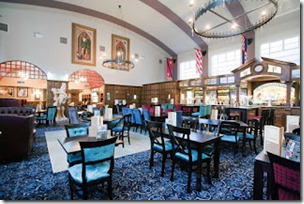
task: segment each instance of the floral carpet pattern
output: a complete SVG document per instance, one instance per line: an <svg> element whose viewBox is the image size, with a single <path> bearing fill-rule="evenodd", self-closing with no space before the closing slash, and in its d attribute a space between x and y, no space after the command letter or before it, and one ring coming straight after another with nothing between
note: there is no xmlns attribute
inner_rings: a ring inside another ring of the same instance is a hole
<svg viewBox="0 0 304 204"><path fill-rule="evenodd" d="M240 150L236 155L233 150L227 146L221 150L220 165L220 178L211 178L212 184L209 185L205 176L202 176L202 192L196 191L196 174L192 173L191 193L187 193L187 176L186 172L176 165L174 181L170 182L171 163L167 159L165 170L165 176L160 178L161 166L161 156L156 154L154 160L154 167L149 170L149 164L150 152L146 151L122 157L115 159L115 164L113 176L113 199L116 200L252 200L253 186L253 167L255 155L254 151L248 148L247 151L247 156L243 157ZM37 128L36 137L33 148L32 154L26 159L19 162L4 163L0 163L0 200L70 200L70 191L67 171L52 173L52 169L45 138L44 131L51 131L63 129L62 125L55 127ZM107 200L106 184L90 190L89 200ZM257 149L261 152L261 146ZM74 199L82 199L76 196Z"/></svg>

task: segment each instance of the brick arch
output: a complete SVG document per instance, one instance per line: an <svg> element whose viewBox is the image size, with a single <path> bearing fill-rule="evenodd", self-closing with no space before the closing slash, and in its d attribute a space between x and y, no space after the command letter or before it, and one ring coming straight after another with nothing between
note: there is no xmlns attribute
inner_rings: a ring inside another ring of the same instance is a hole
<svg viewBox="0 0 304 204"><path fill-rule="evenodd" d="M4 77L15 77L13 78L22 77L26 77L29 79L38 79L47 80L47 76L43 70L39 67L29 62L17 60L10 60L12 61L7 61L0 63L0 80Z"/></svg>
<svg viewBox="0 0 304 204"><path fill-rule="evenodd" d="M90 86L90 88L95 88L100 87L104 85L104 81L103 77L96 72L92 70L88 69L82 69L74 72L69 76L69 81L72 82L87 82Z"/></svg>

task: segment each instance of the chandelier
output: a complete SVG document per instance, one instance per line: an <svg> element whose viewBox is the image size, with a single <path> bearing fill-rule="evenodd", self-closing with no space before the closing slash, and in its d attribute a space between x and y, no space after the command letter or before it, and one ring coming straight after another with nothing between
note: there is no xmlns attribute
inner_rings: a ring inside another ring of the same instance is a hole
<svg viewBox="0 0 304 204"><path fill-rule="evenodd" d="M115 54L113 54L113 50L112 51L112 59L105 59L102 63L103 67L113 69L127 71L135 67L135 66L133 62L129 60L129 53L126 53L126 49L128 49L122 43L120 44L122 48L119 50L117 49ZM122 14L121 5L118 5L118 7L122 22L123 22ZM113 42L113 39L112 38L112 44L116 42ZM113 48L113 44L112 46L112 50Z"/></svg>
<svg viewBox="0 0 304 204"><path fill-rule="evenodd" d="M271 20L276 14L278 10L278 5L277 0L210 0L207 4L202 6L196 11L192 25L192 30L198 35L207 38L223 38L230 37L242 34L248 32L252 31L262 26ZM231 17L231 13L235 13L229 11L236 10L236 15ZM212 17L212 21L208 22Z"/></svg>

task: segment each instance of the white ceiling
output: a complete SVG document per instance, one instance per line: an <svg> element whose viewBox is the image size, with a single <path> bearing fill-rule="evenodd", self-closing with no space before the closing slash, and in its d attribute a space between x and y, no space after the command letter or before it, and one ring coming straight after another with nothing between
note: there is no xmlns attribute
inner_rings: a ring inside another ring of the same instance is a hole
<svg viewBox="0 0 304 204"><path fill-rule="evenodd" d="M157 39L175 53L178 54L191 50L195 47L199 47L197 41L208 44L212 43L215 40L204 39L196 36L192 37L190 24L188 24L189 19L193 17L194 12L202 5L204 5L210 0L194 0L194 4L191 8L189 5L189 0L109 0L57 0L57 3L59 2L83 7L121 19L149 34ZM300 8L300 0L278 0L279 8L277 16L281 16L287 13L299 10ZM252 2L249 0L240 2L244 9L246 11L252 7ZM173 22L165 16L172 16L176 15L183 21L182 23L175 18L175 22ZM231 17L233 15L224 8L219 8L224 14ZM35 1L28 0L26 4L36 4ZM19 3L23 3L25 1L17 0L12 0L12 2ZM56 2L51 0L39 0L43 2ZM121 13L119 13L118 5L122 6ZM0 0L4 2L11 2L10 0ZM158 8L151 8L151 4ZM258 0L253 0L251 1L255 2ZM184 32L188 29L188 33Z"/></svg>

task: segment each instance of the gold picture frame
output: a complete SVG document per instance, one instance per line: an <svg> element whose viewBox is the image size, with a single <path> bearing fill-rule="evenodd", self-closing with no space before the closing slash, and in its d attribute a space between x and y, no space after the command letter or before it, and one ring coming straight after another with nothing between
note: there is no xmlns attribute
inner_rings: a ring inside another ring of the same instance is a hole
<svg viewBox="0 0 304 204"><path fill-rule="evenodd" d="M96 29L81 25L80 24L72 23L72 63L92 66L96 66Z"/></svg>
<svg viewBox="0 0 304 204"><path fill-rule="evenodd" d="M123 61L129 61L130 59L130 41L128 38L120 36L113 34L112 35L112 59L117 59L119 58ZM118 55L119 52L119 57Z"/></svg>

